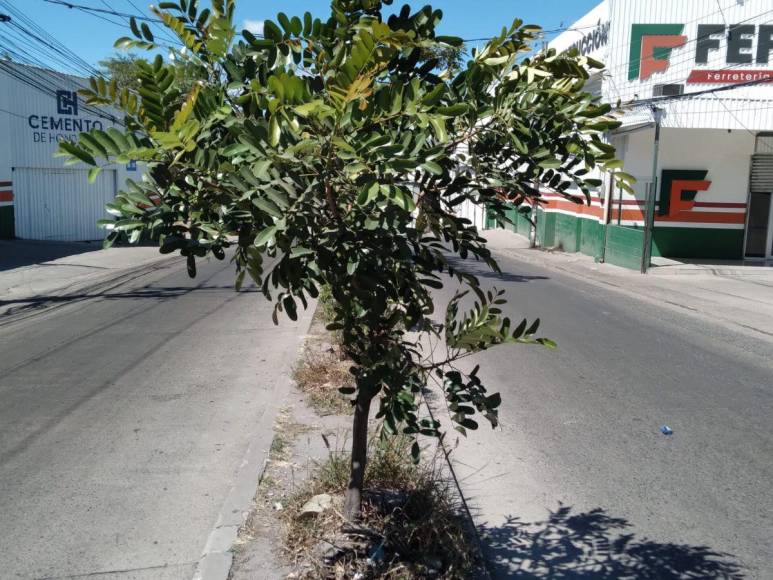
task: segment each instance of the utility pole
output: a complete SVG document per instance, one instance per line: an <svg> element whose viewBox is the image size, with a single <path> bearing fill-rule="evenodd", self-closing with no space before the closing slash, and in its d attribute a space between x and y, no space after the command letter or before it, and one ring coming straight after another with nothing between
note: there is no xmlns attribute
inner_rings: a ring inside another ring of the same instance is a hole
<svg viewBox="0 0 773 580"><path fill-rule="evenodd" d="M657 189L657 185L661 122L663 114L663 110L657 107L653 106L651 110L655 121L655 135L653 149L653 162L651 183L646 198L644 221L644 230L642 254L641 267L641 273L646 274L651 261L653 238L655 200Z"/></svg>

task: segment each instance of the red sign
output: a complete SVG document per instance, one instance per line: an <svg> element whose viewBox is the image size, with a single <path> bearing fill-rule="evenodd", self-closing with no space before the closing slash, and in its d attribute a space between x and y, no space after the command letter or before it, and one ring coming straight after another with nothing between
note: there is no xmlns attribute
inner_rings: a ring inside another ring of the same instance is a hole
<svg viewBox="0 0 773 580"><path fill-rule="evenodd" d="M756 81L763 82L773 82L773 70L737 70L721 69L719 70L693 70L687 79L687 83L696 84L738 84Z"/></svg>

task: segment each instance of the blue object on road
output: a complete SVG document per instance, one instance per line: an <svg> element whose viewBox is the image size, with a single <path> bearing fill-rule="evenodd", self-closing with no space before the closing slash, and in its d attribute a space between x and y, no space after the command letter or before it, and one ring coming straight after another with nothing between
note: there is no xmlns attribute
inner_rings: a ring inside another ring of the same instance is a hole
<svg viewBox="0 0 773 580"><path fill-rule="evenodd" d="M668 426L667 425L663 425L660 429L663 434L666 435L671 435L673 434L673 430Z"/></svg>

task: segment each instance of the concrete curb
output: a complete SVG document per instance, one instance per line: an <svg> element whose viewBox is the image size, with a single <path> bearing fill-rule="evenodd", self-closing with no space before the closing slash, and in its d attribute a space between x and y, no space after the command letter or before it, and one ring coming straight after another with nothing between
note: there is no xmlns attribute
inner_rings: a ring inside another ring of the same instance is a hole
<svg viewBox="0 0 773 580"><path fill-rule="evenodd" d="M67 291L51 292L50 297L57 300L42 303L36 306L32 306L24 302L24 297L13 300L22 306L11 306L4 310L0 307L0 327L4 326L42 314L50 312L59 308L99 294L157 270L162 269L178 261L182 264L183 258L177 255L171 256L162 256L150 262L146 262L140 265L113 271L100 276L91 277L85 282L65 287ZM60 300L79 295L80 294L89 294L79 299L75 298L71 301L57 302Z"/></svg>
<svg viewBox="0 0 773 580"><path fill-rule="evenodd" d="M274 393L270 399L271 405L265 409L262 420L252 435L247 450L234 479L234 483L222 506L214 527L210 533L193 575L193 580L228 580L233 562L233 547L238 538L239 530L251 508L259 484L265 472L270 446L264 443L272 440L274 431L274 420L292 385L292 378L288 376L281 384L276 385ZM310 304L298 330L296 353L300 352L311 325L316 306L316 302Z"/></svg>

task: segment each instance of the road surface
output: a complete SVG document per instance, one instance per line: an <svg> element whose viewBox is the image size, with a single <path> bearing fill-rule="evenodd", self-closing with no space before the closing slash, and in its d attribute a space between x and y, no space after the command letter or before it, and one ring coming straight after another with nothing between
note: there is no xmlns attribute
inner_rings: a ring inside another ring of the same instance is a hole
<svg viewBox="0 0 773 580"><path fill-rule="evenodd" d="M72 299L36 316L0 327L0 578L84 578L126 580L190 579L235 483L248 448L269 450L275 412L289 383L288 374L308 324L308 316L295 325L286 319L277 329L271 322L271 307L253 287L237 294L233 289L233 266L226 262L199 262L199 277L189 280L182 261L95 298ZM254 492L258 472L246 474Z"/></svg>
<svg viewBox="0 0 773 580"><path fill-rule="evenodd" d="M612 289L505 255L499 256L504 278L487 275L484 283L506 289L511 301L505 312L518 322L524 316L542 318L541 334L558 341L558 351L522 346L499 346L475 358L488 389L502 393L501 429L493 432L487 424L461 441L453 456L457 470L484 538L494 577L675 578L773 577L773 345L666 304L659 308ZM660 432L665 424L673 430L672 436ZM621 533L631 536L614 543Z"/></svg>

